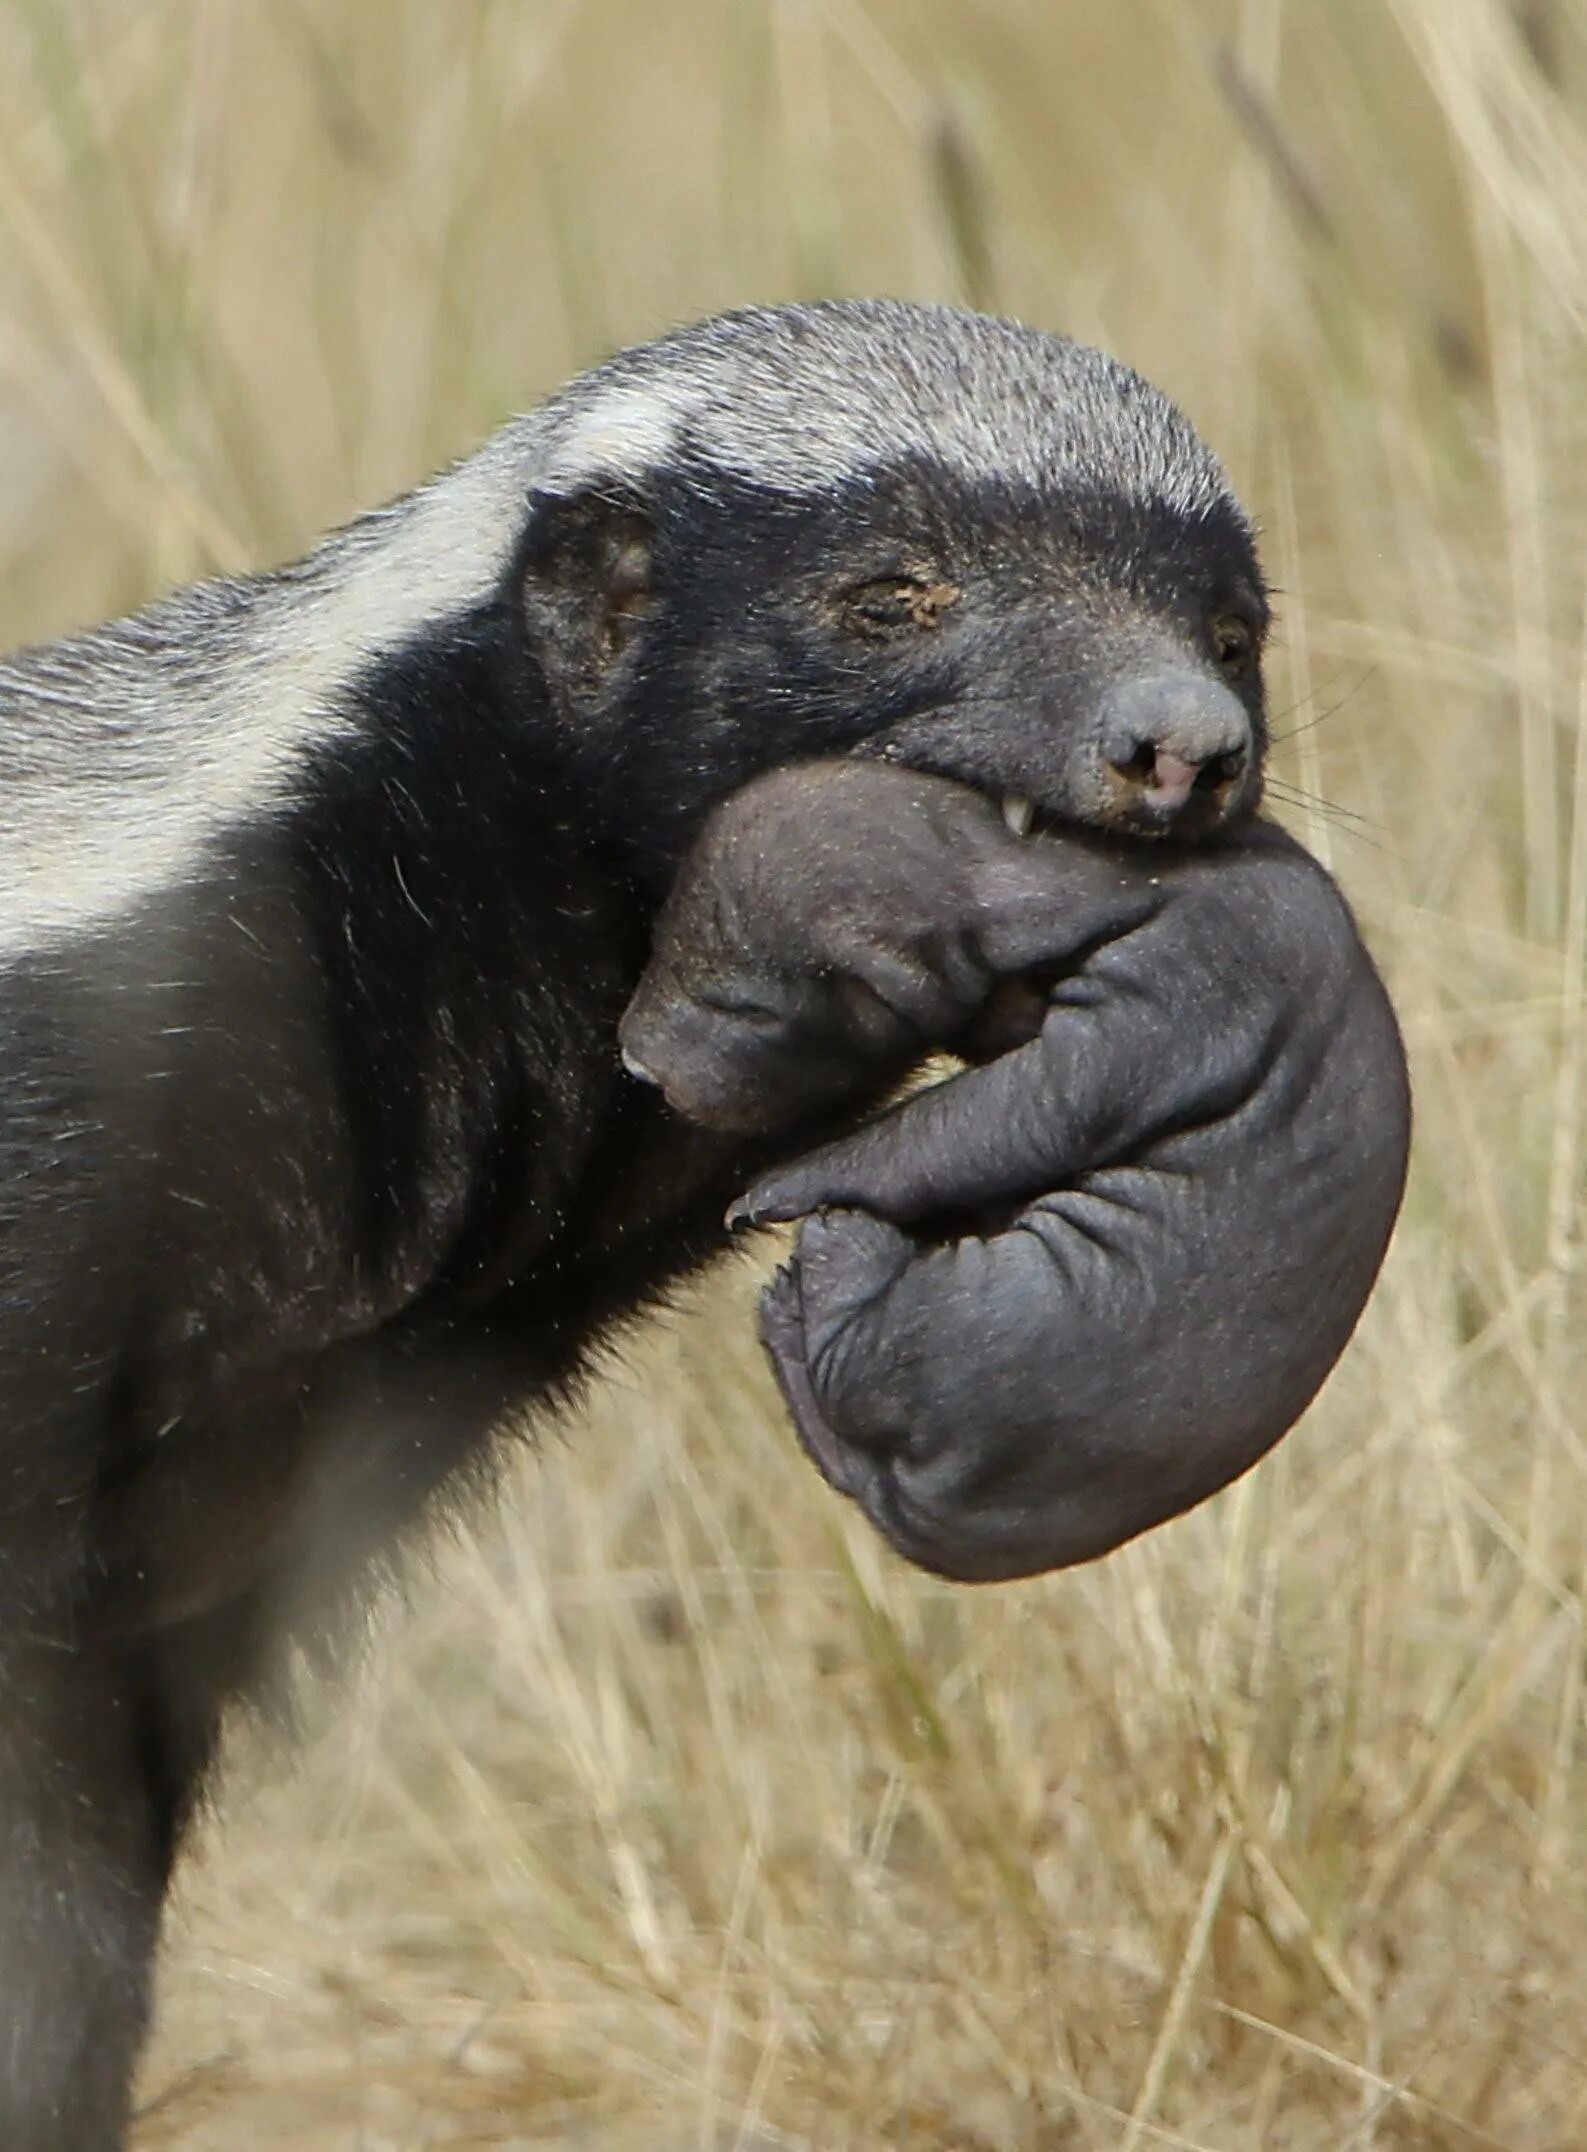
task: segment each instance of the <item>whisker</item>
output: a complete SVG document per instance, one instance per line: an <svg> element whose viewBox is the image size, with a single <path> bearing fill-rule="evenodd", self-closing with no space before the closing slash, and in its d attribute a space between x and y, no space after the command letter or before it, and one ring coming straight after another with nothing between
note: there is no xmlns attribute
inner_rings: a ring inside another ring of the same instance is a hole
<svg viewBox="0 0 1587 2152"><path fill-rule="evenodd" d="M1270 744L1277 745L1297 737L1321 724L1345 705L1380 669L1375 666L1370 666L1330 704L1304 723L1297 725L1282 733L1270 733ZM1282 719L1312 699L1312 694L1301 698L1278 715Z"/></svg>
<svg viewBox="0 0 1587 2152"><path fill-rule="evenodd" d="M1389 829L1387 825L1363 813L1314 793L1288 780L1270 775L1266 780L1266 790L1277 792L1291 803L1327 813L1332 816L1357 823L1386 835Z"/></svg>
<svg viewBox="0 0 1587 2152"><path fill-rule="evenodd" d="M1270 776L1264 790L1279 804L1322 817L1339 830L1341 835L1351 837L1374 850L1392 853L1387 825L1363 814Z"/></svg>

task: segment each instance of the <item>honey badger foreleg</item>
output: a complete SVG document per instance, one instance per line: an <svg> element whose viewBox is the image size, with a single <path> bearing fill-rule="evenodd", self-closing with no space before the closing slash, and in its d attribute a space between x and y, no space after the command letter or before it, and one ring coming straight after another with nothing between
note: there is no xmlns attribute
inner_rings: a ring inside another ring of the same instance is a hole
<svg viewBox="0 0 1587 2152"><path fill-rule="evenodd" d="M11 1630L0 1667L0 1839L7 1851L0 1868L0 2135L8 2152L110 2152L122 2142L128 2110L128 2083L145 2026L160 1908L189 1793L206 1759L215 1729L192 1692L171 1685L149 1651L111 1652L78 1647L69 1637L21 1636Z"/></svg>

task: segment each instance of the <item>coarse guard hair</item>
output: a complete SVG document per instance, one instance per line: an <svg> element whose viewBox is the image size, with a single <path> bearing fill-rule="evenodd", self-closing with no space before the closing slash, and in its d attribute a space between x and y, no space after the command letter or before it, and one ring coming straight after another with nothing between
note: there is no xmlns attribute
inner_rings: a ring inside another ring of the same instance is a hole
<svg viewBox="0 0 1587 2152"><path fill-rule="evenodd" d="M300 560L275 571L201 582L120 621L0 660L0 745L8 780L0 804L0 961L105 928L152 893L182 885L217 835L291 804L307 752L361 722L349 684L384 655L489 596L521 541L537 500L668 477L709 486L713 469L793 497L821 493L916 459L1043 492L1121 493L1192 521L1232 502L1219 462L1168 398L1111 357L1054 334L959 310L883 299L743 309L611 357L428 484L330 535Z"/></svg>

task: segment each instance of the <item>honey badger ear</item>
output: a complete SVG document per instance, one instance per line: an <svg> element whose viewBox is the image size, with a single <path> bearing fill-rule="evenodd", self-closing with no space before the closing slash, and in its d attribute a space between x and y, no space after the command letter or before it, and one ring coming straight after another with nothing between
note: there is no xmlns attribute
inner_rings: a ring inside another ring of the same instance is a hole
<svg viewBox="0 0 1587 2152"><path fill-rule="evenodd" d="M634 490L607 485L564 495L540 495L532 504L521 564L521 598L528 635L543 663L554 697L575 699L596 690L621 657L651 601L652 521L643 498Z"/></svg>

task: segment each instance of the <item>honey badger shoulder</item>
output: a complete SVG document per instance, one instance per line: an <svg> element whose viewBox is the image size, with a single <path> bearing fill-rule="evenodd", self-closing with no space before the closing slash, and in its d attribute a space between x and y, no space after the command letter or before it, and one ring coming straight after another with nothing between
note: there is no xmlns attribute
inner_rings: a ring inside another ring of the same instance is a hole
<svg viewBox="0 0 1587 2152"><path fill-rule="evenodd" d="M1123 368L1058 338L943 310L871 303L754 311L685 331L603 365L417 493L349 526L285 569L195 587L126 620L0 661L0 1265L0 1713L1 2142L31 2152L98 2152L119 2142L165 1876L229 1697L251 1686L283 1630L327 1622L347 1576L480 1462L505 1411L565 1394L597 1340L719 1246L722 1207L750 1172L814 1133L808 1122L744 1140L688 1131L619 1066L616 1025L643 966L656 910L709 807L763 769L822 754L877 756L960 778L1052 817L1190 836L1244 814L1261 784L1263 591L1250 531L1210 454L1167 401Z"/></svg>

